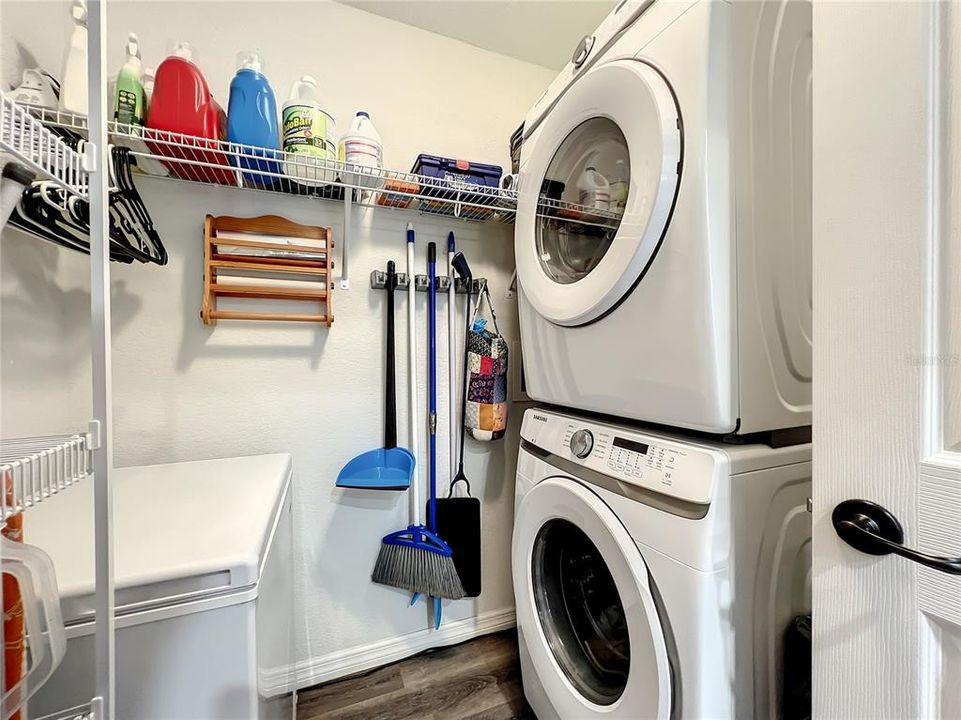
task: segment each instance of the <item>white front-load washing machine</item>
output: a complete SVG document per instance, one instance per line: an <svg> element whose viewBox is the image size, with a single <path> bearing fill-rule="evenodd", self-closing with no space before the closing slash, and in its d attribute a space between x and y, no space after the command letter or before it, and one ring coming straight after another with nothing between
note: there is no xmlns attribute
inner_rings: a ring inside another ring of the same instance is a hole
<svg viewBox="0 0 961 720"><path fill-rule="evenodd" d="M524 415L516 485L512 565L524 693L539 720L644 720L648 718L737 719L776 718L780 698L784 633L794 617L810 613L811 520L807 507L811 481L811 450L808 444L775 449L764 445L730 445L608 424L533 408Z"/></svg>
<svg viewBox="0 0 961 720"><path fill-rule="evenodd" d="M619 417L718 434L744 434L810 425L811 409L811 3L807 0L627 0L588 38L526 117L519 173L515 240L521 334L527 393L539 401Z"/></svg>

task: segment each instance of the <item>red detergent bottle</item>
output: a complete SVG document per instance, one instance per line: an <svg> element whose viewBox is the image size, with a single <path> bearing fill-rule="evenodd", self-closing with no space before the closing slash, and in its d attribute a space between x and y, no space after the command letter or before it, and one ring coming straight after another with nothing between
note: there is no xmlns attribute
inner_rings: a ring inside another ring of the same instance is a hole
<svg viewBox="0 0 961 720"><path fill-rule="evenodd" d="M192 50L188 43L178 43L172 54L162 61L156 71L154 89L147 116L145 139L152 152L170 159L166 164L174 175L186 180L231 185L237 184L236 173L231 170L225 140L226 128L226 117L222 108L214 99L200 69L192 60Z"/></svg>

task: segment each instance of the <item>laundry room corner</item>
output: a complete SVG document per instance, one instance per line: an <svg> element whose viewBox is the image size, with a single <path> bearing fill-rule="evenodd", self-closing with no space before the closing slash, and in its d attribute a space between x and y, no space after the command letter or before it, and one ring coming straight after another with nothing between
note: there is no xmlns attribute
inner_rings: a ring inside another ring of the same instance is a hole
<svg viewBox="0 0 961 720"><path fill-rule="evenodd" d="M491 444L467 439L465 467L482 507L484 589L480 597L444 602L444 625L432 631L426 606L409 607L410 594L369 582L383 535L408 524L407 495L335 488L338 471L352 456L383 444L385 296L370 290L368 276L391 260L404 269L406 222L412 218L417 234L417 272L422 274L427 242L436 242L444 258L450 230L477 278L485 278L496 308L499 330L514 350L520 338L514 289L513 225L465 222L452 218L357 207L351 229L349 288L333 288L333 325L264 322L204 325L200 319L204 269L204 216L280 216L301 224L331 228L338 279L345 214L337 203L138 177L137 184L170 256L166 267L112 264L114 460L117 467L272 453L292 455L297 647L294 668L277 668L267 684L306 687L394 661L429 648L514 626L510 549L520 424L526 404L512 403L507 437ZM113 71L122 65L125 38L136 31L144 57L163 58L174 40L190 40L216 95L226 99L237 51L249 45L262 54L273 87L285 89L305 72L318 76L334 114L343 119L367 110L384 138L384 165L407 169L423 151L510 165L508 140L556 72L335 2L226 3L112 0L108 12L107 65ZM0 341L3 436L31 436L85 427L92 414L90 398L89 258L79 253L68 253L9 227L2 232ZM3 1L0 6L4 87L15 85L26 66L58 68L69 37L70 2ZM399 332L397 349L398 429L403 442L408 428L406 336ZM439 353L438 425L447 428L446 352ZM172 496L155 520L161 524L183 499ZM397 292L397 323L403 328L407 294ZM447 325L439 313L437 344L447 348ZM438 465L448 467L448 443L438 442ZM426 292L416 298L419 317L426 317ZM428 380L420 370L418 393L426 399ZM420 342L417 361L426 367L427 348ZM457 316L463 318L465 297L458 294Z"/></svg>

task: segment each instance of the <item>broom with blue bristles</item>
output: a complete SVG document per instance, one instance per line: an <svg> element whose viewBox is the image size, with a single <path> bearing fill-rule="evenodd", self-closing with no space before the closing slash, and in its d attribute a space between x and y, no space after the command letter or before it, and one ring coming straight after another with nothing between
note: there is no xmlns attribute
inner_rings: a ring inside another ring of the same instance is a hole
<svg viewBox="0 0 961 720"><path fill-rule="evenodd" d="M438 599L435 603L435 626L440 625L439 598L462 599L465 593L455 567L450 547L420 520L421 507L419 475L416 471L411 485L412 499L412 522L407 528L385 536L372 574L372 580L377 583L408 590L416 595L424 595ZM409 352L410 420L410 449L417 458L418 420L416 370L416 328L414 262L414 232L412 224L408 223L407 234ZM436 250L434 244L429 243L429 267L435 272ZM431 328L435 327L434 307L437 296L432 292L430 314ZM433 272L431 272L431 289L435 290ZM432 398L436 398L436 387L432 386ZM436 422L436 415L432 415L432 422ZM432 368L434 359L431 353Z"/></svg>

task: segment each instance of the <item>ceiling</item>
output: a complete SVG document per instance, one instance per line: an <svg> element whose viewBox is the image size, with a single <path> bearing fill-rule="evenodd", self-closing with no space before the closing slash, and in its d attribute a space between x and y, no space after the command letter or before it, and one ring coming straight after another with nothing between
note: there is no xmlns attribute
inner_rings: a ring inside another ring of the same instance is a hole
<svg viewBox="0 0 961 720"><path fill-rule="evenodd" d="M561 68L568 62L578 39L595 29L614 6L615 0L337 0L342 3L365 11L471 44L477 47L556 70Z"/></svg>

